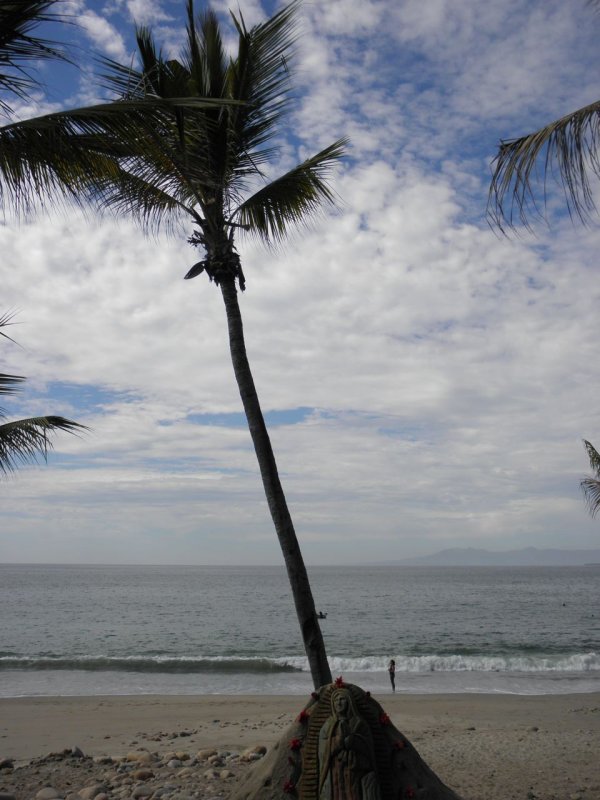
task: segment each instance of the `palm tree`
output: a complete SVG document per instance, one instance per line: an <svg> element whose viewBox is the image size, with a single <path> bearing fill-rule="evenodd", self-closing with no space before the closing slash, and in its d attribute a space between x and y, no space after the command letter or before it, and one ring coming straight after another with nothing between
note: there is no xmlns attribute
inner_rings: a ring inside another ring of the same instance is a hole
<svg viewBox="0 0 600 800"><path fill-rule="evenodd" d="M589 441L583 440L586 451L588 456L591 469L595 472L594 476L586 476L580 483L591 516L594 517L600 509L600 455Z"/></svg>
<svg viewBox="0 0 600 800"><path fill-rule="evenodd" d="M268 244L281 241L290 226L311 218L323 203L332 204L335 198L327 182L328 173L344 152L345 141L341 139L274 180L267 182L261 167L274 156L273 140L290 99L290 62L296 1L266 21L247 30L242 16L232 16L238 36L236 56L226 57L217 16L210 10L195 19L192 0L187 1L187 43L181 60L164 60L148 28L136 29L141 67L138 71L109 61L108 83L128 101L187 97L210 98L216 105L193 110L173 108L171 114L158 116L147 148L146 140L133 142L129 156L119 159L123 173L118 181L98 186L106 205L133 214L147 227L172 226L183 218L191 222L190 244L203 249L203 257L185 275L188 280L204 272L220 289L225 307L232 363L259 466L267 502L283 554L314 685L318 688L332 680L306 569L278 473L277 466L247 356L237 289L245 290L245 279L235 241L237 231L249 232Z"/></svg>
<svg viewBox="0 0 600 800"><path fill-rule="evenodd" d="M502 140L495 158L488 199L488 219L502 230L506 224L512 228L517 220L529 228L531 216L542 216L543 212L537 199L535 186L541 182L543 205L546 197L546 180L548 175L557 176L562 185L569 214L585 224L597 211L591 186L600 176L600 100L570 113L530 134L518 138ZM600 8L600 0L588 0L588 4Z"/></svg>
<svg viewBox="0 0 600 800"><path fill-rule="evenodd" d="M205 256L186 273L186 280L203 273L220 288L225 307L232 364L251 435L271 516L280 542L315 688L331 682L331 674L305 565L278 474L276 462L247 357L237 289L245 290L245 278L235 243L235 233L245 230L268 243L281 241L290 226L310 218L322 204L335 201L326 176L344 152L344 139L336 142L273 181L267 182L261 168L274 154L273 147L266 146L277 133L290 96L289 68L296 2L288 6L266 21L248 30L241 15L232 17L238 34L237 55L226 58L218 21L212 10L195 19L191 0L187 5L187 43L181 60L164 60L147 28L136 30L141 69L137 71L111 63L109 81L128 100L193 96L220 101L221 105L192 112L177 108L155 131L149 157L136 143L130 158L120 161L128 179L101 188L107 203L116 209L134 214L147 225L171 224L183 215L193 224L189 243L203 249Z"/></svg>
<svg viewBox="0 0 600 800"><path fill-rule="evenodd" d="M53 446L49 435L56 431L65 431L71 433L87 430L87 427L60 416L43 416L0 423L0 472L6 474L15 470L19 465L37 460L40 455L46 460L48 452ZM19 391L19 387L25 379L20 376L0 373L0 395L12 395ZM0 329L9 324L10 317L5 315L0 318ZM6 419L6 412L0 407L0 420ZM10 338L0 330L0 336Z"/></svg>

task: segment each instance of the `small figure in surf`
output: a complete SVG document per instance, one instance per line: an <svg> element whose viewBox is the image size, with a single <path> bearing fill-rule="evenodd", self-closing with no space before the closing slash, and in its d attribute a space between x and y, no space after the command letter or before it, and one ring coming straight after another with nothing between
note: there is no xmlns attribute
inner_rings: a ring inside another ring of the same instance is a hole
<svg viewBox="0 0 600 800"><path fill-rule="evenodd" d="M395 660L391 659L388 666L388 670L389 674L393 692L395 692Z"/></svg>

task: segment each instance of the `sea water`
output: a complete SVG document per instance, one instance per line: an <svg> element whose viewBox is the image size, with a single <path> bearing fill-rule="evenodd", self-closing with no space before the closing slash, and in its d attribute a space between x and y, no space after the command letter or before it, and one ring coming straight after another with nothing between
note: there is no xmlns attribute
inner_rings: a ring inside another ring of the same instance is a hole
<svg viewBox="0 0 600 800"><path fill-rule="evenodd" d="M284 567L0 565L0 696L123 694L305 694L313 689ZM321 624L333 674L377 693L390 690L386 667L390 658L395 658L398 692L488 692L532 694L600 691L600 565L581 567L447 567L313 567L308 569L317 608L328 614Z"/></svg>

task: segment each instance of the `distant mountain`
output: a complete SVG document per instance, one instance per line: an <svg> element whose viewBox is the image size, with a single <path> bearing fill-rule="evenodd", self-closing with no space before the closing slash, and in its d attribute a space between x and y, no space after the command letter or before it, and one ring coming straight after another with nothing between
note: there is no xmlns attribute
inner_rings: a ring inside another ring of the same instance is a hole
<svg viewBox="0 0 600 800"><path fill-rule="evenodd" d="M503 551L492 551L475 548L452 548L443 550L428 556L415 557L393 562L400 565L429 566L578 566L590 564L600 564L600 549L580 550L552 549L540 549L532 547Z"/></svg>

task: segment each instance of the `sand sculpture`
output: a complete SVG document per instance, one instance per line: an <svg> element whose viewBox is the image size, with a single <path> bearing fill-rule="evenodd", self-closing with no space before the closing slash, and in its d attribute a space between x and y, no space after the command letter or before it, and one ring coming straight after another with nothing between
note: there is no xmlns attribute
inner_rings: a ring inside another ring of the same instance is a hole
<svg viewBox="0 0 600 800"><path fill-rule="evenodd" d="M290 797L302 800L428 800L460 800L459 796L444 784L426 764L409 741L395 727L379 703L358 686L344 683L339 677L335 682L322 688L313 695L296 720L260 764L247 775L233 796L233 800L285 800Z"/></svg>

